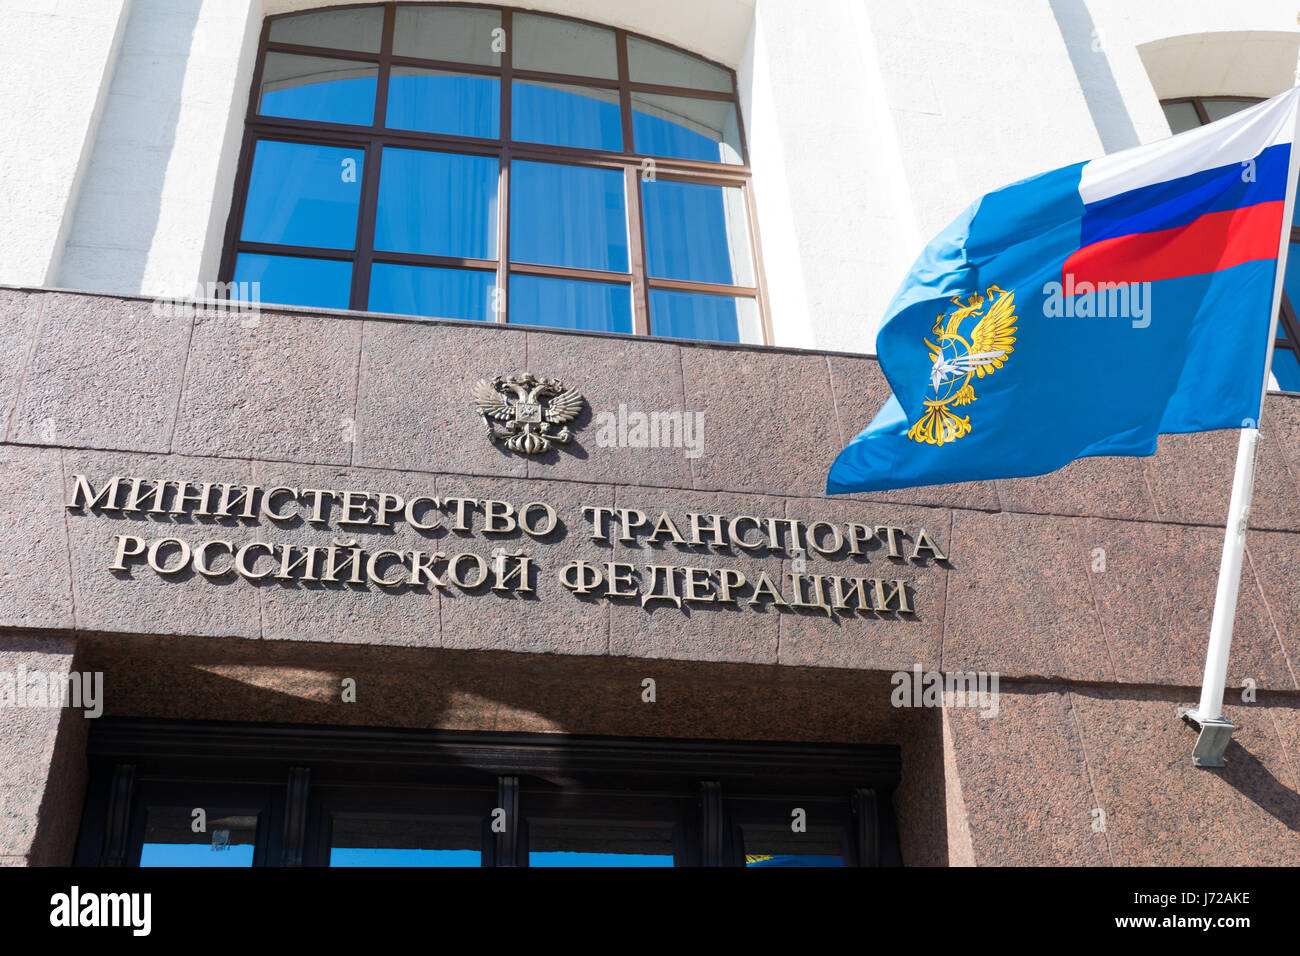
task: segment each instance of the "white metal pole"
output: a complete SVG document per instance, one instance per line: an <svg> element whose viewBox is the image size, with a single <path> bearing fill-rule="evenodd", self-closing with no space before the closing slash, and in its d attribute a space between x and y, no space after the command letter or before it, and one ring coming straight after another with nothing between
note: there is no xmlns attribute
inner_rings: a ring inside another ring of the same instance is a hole
<svg viewBox="0 0 1300 956"><path fill-rule="evenodd" d="M1254 422L1245 423L1241 431L1218 579L1201 694L1198 707L1187 715L1200 724L1222 720L1222 705L1254 484L1256 455L1259 438L1259 418L1263 412L1271 377L1271 367L1285 274L1300 157L1300 110L1296 112L1291 149L1283 221L1280 231L1275 284L1261 388L1259 411ZM1293 99L1300 95L1300 59L1298 55Z"/></svg>
<svg viewBox="0 0 1300 956"><path fill-rule="evenodd" d="M1259 432L1257 428L1249 427L1241 430L1223 550L1221 560L1202 688L1199 705L1191 715L1199 723L1220 719L1227 673L1227 669L1253 488L1255 461Z"/></svg>

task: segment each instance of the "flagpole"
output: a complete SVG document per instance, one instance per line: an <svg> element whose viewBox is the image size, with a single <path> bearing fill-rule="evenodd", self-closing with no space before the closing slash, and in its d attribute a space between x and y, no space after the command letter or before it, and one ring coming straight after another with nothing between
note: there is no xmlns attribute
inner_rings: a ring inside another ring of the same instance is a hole
<svg viewBox="0 0 1300 956"><path fill-rule="evenodd" d="M1293 106L1293 134L1269 328L1257 418L1240 430L1239 443L1201 692L1198 706L1193 709L1179 708L1179 716L1201 731L1191 757L1195 767L1224 767L1223 756L1235 727L1221 714L1254 484L1260 422L1267 397L1285 274L1300 158L1300 111ZM1294 88L1300 88L1300 56L1298 52Z"/></svg>

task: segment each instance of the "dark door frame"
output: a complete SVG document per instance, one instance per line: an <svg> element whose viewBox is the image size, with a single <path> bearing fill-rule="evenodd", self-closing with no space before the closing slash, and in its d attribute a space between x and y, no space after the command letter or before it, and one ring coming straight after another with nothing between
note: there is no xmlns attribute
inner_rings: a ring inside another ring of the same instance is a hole
<svg viewBox="0 0 1300 956"><path fill-rule="evenodd" d="M672 824L677 865L744 865L743 826L790 826L792 808L804 808L812 820L843 832L845 863L857 866L901 865L892 796L901 775L898 746L611 737L104 718L93 723L88 743L90 775L76 857L78 866L138 866L148 805L182 805L199 800L256 811L262 821L253 863L268 866L324 865L328 862L330 814L368 808L397 813L440 812L484 817L484 866L527 866L529 814L577 820L614 816ZM493 833L486 820L497 807L518 824Z"/></svg>

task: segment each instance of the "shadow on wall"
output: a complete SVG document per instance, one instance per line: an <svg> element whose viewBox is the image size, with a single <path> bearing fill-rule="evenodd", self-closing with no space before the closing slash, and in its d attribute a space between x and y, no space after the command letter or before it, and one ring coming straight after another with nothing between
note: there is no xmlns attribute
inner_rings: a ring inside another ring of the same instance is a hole
<svg viewBox="0 0 1300 956"><path fill-rule="evenodd" d="M173 153L186 73L203 0L135 0L131 9L103 111L55 279L58 287L121 293L141 292L159 221L164 183Z"/></svg>
<svg viewBox="0 0 1300 956"><path fill-rule="evenodd" d="M946 865L948 854L941 711L934 708L896 708L891 705L892 684L884 673L767 667L734 663L654 660L287 641L113 635L79 640L79 667L104 673L105 716L347 726L737 740L898 744L902 748L903 776L894 797L903 859L908 865ZM651 674L656 682L656 701L645 701L643 680ZM342 701L343 679L354 680L351 702Z"/></svg>
<svg viewBox="0 0 1300 956"><path fill-rule="evenodd" d="M1137 146L1140 142L1136 129L1129 115L1110 65L1109 58L1084 0L1050 0L1050 5L1065 43L1092 119L1106 154Z"/></svg>

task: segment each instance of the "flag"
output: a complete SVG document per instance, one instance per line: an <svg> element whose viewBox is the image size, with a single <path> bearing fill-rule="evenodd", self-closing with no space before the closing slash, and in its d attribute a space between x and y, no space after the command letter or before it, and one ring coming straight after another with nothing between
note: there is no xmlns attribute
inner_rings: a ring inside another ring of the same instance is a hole
<svg viewBox="0 0 1300 956"><path fill-rule="evenodd" d="M828 475L827 494L862 492L962 481L1039 475L1087 455L1152 455L1158 435L1255 426L1258 419L1282 237L1296 183L1292 152L1299 88L1213 123L1152 144L1031 177L981 197L923 250L889 306L876 342L879 361L892 393L872 422L839 454Z"/></svg>

